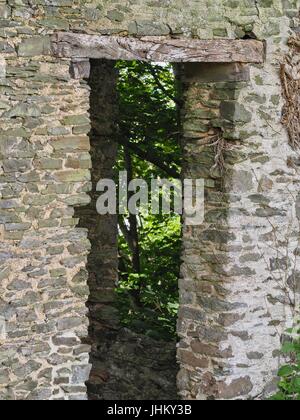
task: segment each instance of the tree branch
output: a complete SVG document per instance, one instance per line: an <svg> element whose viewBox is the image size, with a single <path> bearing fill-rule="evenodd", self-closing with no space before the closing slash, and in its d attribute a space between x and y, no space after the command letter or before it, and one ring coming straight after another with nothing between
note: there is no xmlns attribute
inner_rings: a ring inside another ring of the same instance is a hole
<svg viewBox="0 0 300 420"><path fill-rule="evenodd" d="M181 108L183 104L181 100L178 98L177 98L170 94L170 92L164 87L159 78L157 74L155 69L151 64L147 63L146 64L155 81L161 91L170 99L177 105Z"/></svg>
<svg viewBox="0 0 300 420"><path fill-rule="evenodd" d="M125 223L122 215L119 215L118 221L120 229L125 239L132 254L134 253L134 245L132 239L130 235L130 232Z"/></svg>
<svg viewBox="0 0 300 420"><path fill-rule="evenodd" d="M133 268L136 273L140 274L141 270L140 259L140 249L139 244L138 225L136 215L129 213L129 226L128 234L132 243L133 252L133 256L132 260L133 264ZM126 168L128 175L128 183L133 179L132 160L129 150L125 147L125 158ZM130 192L129 196L132 196L134 193Z"/></svg>
<svg viewBox="0 0 300 420"><path fill-rule="evenodd" d="M130 149L138 156L142 159L147 161L153 164L159 168L163 171L169 176L173 178L180 178L180 174L177 170L170 167L171 163L171 162L167 163L163 162L153 151L145 151L140 148L137 144L131 142L126 138L119 136L118 141L118 142L124 146L129 148Z"/></svg>

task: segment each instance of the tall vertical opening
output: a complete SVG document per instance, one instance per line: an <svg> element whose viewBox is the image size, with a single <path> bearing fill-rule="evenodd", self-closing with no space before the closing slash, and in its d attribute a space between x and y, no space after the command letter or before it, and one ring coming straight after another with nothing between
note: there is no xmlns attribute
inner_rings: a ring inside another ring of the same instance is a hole
<svg viewBox="0 0 300 420"><path fill-rule="evenodd" d="M90 295L88 303L90 320L89 340L92 347L91 354L92 369L88 385L89 399L177 399L176 378L178 370L176 359L176 326L178 306L178 281L180 265L181 239L181 216L172 211L170 215L152 214L139 207L139 214L110 214L100 215L97 210L97 201L101 193L95 190L100 179L110 179L118 182L119 173L126 171L128 184L134 179L144 180L149 187L149 200L150 204L151 180L180 178L181 170L180 95L179 85L174 67L167 64L148 64L140 62L119 62L104 60L91 60L90 95L91 130L92 182L91 203L85 208L79 210L80 226L88 229L91 248L86 272L81 273L88 277ZM134 192L128 191L128 200L133 199Z"/></svg>

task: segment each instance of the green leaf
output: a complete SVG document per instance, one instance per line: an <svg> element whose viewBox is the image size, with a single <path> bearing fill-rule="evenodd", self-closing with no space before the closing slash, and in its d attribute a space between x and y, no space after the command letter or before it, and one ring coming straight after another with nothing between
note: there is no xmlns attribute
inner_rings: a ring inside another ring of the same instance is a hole
<svg viewBox="0 0 300 420"><path fill-rule="evenodd" d="M294 343L292 342L288 342L284 343L284 344L282 348L282 352L285 354L289 354L295 352L296 348Z"/></svg>
<svg viewBox="0 0 300 420"><path fill-rule="evenodd" d="M286 366L281 367L278 372L278 376L282 377L286 377L290 376L295 372L295 368L293 366L289 365L284 365Z"/></svg>
<svg viewBox="0 0 300 420"><path fill-rule="evenodd" d="M282 392L278 392L278 393L271 397L270 400L279 401L287 400L286 399L286 395Z"/></svg>

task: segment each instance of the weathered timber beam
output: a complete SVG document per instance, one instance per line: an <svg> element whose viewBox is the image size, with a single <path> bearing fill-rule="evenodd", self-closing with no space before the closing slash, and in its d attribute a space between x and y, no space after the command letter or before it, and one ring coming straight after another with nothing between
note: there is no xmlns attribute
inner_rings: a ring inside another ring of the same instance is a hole
<svg viewBox="0 0 300 420"><path fill-rule="evenodd" d="M74 58L88 58L118 60L132 60L166 62L184 62L229 63L237 62L244 63L263 63L265 51L263 42L254 40L227 40L223 39L213 40L181 39L172 39L161 37L144 37L140 39L116 36L110 36L90 35L74 33L59 32L52 36L52 50L54 55L59 57Z"/></svg>

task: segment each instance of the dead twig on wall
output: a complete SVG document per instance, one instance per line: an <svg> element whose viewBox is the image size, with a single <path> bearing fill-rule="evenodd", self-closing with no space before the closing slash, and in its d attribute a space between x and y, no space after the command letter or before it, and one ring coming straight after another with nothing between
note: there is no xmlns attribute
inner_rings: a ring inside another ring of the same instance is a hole
<svg viewBox="0 0 300 420"><path fill-rule="evenodd" d="M214 148L214 163L210 170L212 174L215 171L219 171L220 175L224 175L223 174L225 170L225 154L227 149L228 151L229 147L229 146L224 137L222 132L216 134L209 138L206 144L209 146Z"/></svg>
<svg viewBox="0 0 300 420"><path fill-rule="evenodd" d="M282 122L286 127L288 131L291 147L295 150L300 149L300 35L298 34L290 39L289 44L291 48L285 59L285 62L281 64L281 78L285 103L283 110Z"/></svg>
<svg viewBox="0 0 300 420"><path fill-rule="evenodd" d="M220 169L221 175L224 171L225 165L225 158L224 154L227 147L225 140L223 136L219 135L216 140L213 144L213 145L215 149L215 163L213 167L212 166L212 170L216 169Z"/></svg>

